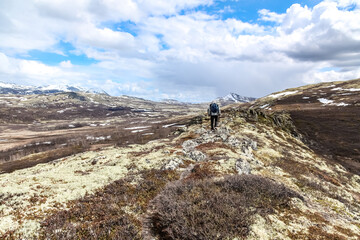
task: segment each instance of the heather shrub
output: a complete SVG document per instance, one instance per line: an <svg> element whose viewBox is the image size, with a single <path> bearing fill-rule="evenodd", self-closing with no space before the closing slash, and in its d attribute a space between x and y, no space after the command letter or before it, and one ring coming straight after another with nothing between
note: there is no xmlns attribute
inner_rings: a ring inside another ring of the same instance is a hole
<svg viewBox="0 0 360 240"><path fill-rule="evenodd" d="M138 217L145 214L149 201L152 199L163 189L167 182L177 180L178 177L175 171L168 170L164 171L156 170L148 170L139 173L140 180L136 180L136 184L134 184L134 177L131 176L114 182L94 194L89 194L79 200L73 201L69 204L69 210L60 211L55 213L42 222L42 230L40 239L112 239L143 239L142 234L142 224ZM125 209L131 209L131 213Z"/></svg>
<svg viewBox="0 0 360 240"><path fill-rule="evenodd" d="M149 220L153 234L162 239L225 239L237 237L243 238L247 236L249 232L249 228L252 223L252 217L255 213L264 216L273 212L277 209L287 208L289 200L293 197L302 198L299 194L269 179L253 175L234 175L228 176L221 180L207 179L195 181L179 181L169 184L151 203L151 214Z"/></svg>

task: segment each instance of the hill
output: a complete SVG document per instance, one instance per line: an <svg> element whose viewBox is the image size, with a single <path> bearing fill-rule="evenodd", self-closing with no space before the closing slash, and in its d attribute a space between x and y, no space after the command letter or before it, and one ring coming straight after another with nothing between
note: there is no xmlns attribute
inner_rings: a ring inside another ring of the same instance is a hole
<svg viewBox="0 0 360 240"><path fill-rule="evenodd" d="M254 102L231 105L223 109L220 125L216 131L209 131L209 120L205 114L181 116L182 127L177 120L148 129L150 134L163 129L170 129L167 133L142 143L114 145L78 153L46 163L0 175L0 210L1 214L0 229L1 238L10 239L24 238L45 239L236 239L360 239L360 178L358 174L359 135L353 130L360 129L359 100L360 80L326 83L290 89L258 99ZM125 120L123 127L131 131L143 130L145 125L134 126ZM142 136L144 132L135 133Z"/></svg>

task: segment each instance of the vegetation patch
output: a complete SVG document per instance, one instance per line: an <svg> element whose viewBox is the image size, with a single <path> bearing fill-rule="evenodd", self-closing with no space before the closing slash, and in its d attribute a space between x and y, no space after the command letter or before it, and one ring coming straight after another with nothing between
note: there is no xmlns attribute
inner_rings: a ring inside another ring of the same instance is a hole
<svg viewBox="0 0 360 240"><path fill-rule="evenodd" d="M258 214L263 216L288 207L289 200L293 197L302 198L299 194L269 179L253 175L232 175L219 180L209 178L196 181L179 181L169 184L152 202L150 220L152 233L161 239L231 239L237 237L243 238L247 236L250 230L253 215Z"/></svg>
<svg viewBox="0 0 360 240"><path fill-rule="evenodd" d="M103 189L92 195L89 194L79 200L73 201L69 203L69 210L61 211L54 214L41 223L42 231L39 239L143 239L142 234L142 226L140 218L145 212L148 206L149 201L152 199L163 189L167 182L177 180L179 175L174 171L168 170L164 171L156 170L149 170L138 173L136 176L131 176L114 182ZM140 175L140 180L137 179Z"/></svg>

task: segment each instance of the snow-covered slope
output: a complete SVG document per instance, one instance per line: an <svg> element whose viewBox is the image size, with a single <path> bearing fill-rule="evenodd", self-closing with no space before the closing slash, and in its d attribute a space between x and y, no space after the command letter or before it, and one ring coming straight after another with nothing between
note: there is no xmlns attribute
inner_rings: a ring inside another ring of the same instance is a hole
<svg viewBox="0 0 360 240"><path fill-rule="evenodd" d="M108 95L106 92L101 89L88 89L76 86L62 85L56 85L38 86L40 87L34 86L26 86L0 82L0 94L17 94L22 95L43 94L53 93L64 92L86 92L91 93L104 94Z"/></svg>
<svg viewBox="0 0 360 240"><path fill-rule="evenodd" d="M250 102L256 100L256 98L250 97L241 96L241 95L235 93L231 93L223 97L217 98L216 101L218 101L222 106L234 103L243 102Z"/></svg>

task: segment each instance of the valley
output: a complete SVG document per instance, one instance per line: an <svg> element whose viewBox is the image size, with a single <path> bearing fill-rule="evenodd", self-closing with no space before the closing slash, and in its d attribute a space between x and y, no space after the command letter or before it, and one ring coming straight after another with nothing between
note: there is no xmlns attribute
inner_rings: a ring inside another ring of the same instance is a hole
<svg viewBox="0 0 360 240"><path fill-rule="evenodd" d="M62 93L35 95L0 95L0 172L7 172L24 167L32 166L37 163L45 162L75 153L98 149L105 146L118 145L126 145L130 143L142 143L154 139L167 136L174 128L183 127L190 121L191 117L207 109L205 104L172 104L147 101L142 99L124 96L120 97L112 97L107 95L79 92L66 92ZM30 161L32 153L37 160Z"/></svg>

